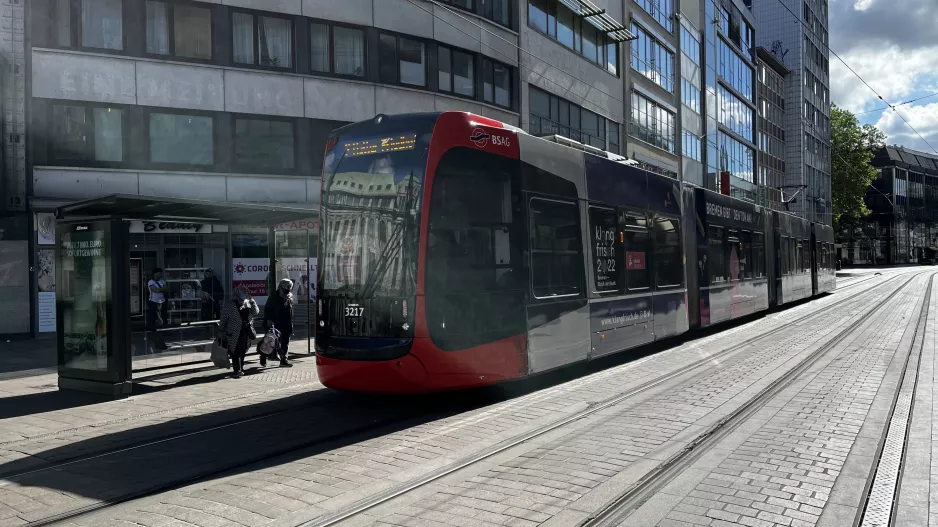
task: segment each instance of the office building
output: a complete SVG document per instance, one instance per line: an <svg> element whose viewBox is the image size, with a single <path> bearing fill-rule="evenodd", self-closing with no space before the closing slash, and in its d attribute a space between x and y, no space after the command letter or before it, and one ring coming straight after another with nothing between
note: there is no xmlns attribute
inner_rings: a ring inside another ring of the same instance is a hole
<svg viewBox="0 0 938 527"><path fill-rule="evenodd" d="M828 8L828 0L747 0L758 25L757 44L770 52L791 72L785 99L787 103L784 128L786 133L785 180L781 187L786 200L795 197L790 204L791 211L810 220L828 224L832 223L830 159L830 102Z"/></svg>
<svg viewBox="0 0 938 527"><path fill-rule="evenodd" d="M757 138L758 152L756 182L759 186L759 204L774 210L787 210L781 199L781 189L785 180L786 132L784 127L786 107L785 95L790 72L772 53L762 47L757 47L757 97L758 119Z"/></svg>

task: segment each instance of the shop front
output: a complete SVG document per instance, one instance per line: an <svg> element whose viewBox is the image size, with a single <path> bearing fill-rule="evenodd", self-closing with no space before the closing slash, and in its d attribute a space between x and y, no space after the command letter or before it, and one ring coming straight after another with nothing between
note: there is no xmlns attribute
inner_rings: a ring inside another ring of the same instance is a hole
<svg viewBox="0 0 938 527"><path fill-rule="evenodd" d="M243 284L262 307L281 278L292 278L296 300L295 331L289 351L294 354L310 354L312 326L318 223L309 209L241 204L226 204L158 198L113 196L62 207L56 211L55 254L48 292L55 294L53 315L59 350L60 387L75 387L75 379L98 383L129 382L135 374L208 361L222 304L233 299L233 291ZM148 286L151 282L165 285L164 293L153 296ZM263 334L262 317L257 317L256 329Z"/></svg>

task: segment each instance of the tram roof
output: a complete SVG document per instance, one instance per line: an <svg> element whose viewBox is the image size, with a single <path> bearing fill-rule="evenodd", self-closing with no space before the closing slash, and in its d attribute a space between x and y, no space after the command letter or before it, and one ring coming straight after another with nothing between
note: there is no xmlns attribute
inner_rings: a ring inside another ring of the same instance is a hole
<svg viewBox="0 0 938 527"><path fill-rule="evenodd" d="M122 219L181 222L249 226L263 226L270 227L289 222L318 216L318 209L298 206L272 205L257 203L215 202L215 201L135 195L112 194L108 196L75 202L55 208L55 216L61 220L79 219L99 217L114 217Z"/></svg>

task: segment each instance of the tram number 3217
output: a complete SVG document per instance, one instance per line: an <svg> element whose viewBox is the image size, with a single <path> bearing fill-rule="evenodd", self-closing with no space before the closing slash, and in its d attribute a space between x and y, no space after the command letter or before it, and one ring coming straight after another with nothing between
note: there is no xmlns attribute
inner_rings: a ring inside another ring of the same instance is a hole
<svg viewBox="0 0 938 527"><path fill-rule="evenodd" d="M346 317L358 317L362 316L365 308L358 305L350 305L345 307L345 313L344 313Z"/></svg>

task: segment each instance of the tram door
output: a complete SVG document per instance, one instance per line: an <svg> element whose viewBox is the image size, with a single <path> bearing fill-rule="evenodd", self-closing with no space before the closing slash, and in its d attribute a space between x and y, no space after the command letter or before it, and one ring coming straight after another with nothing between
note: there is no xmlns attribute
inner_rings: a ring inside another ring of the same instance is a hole
<svg viewBox="0 0 938 527"><path fill-rule="evenodd" d="M812 295L817 295L819 290L818 283L818 256L819 258L818 249L818 245L813 227L810 236L810 255L811 253L810 263L812 291Z"/></svg>

